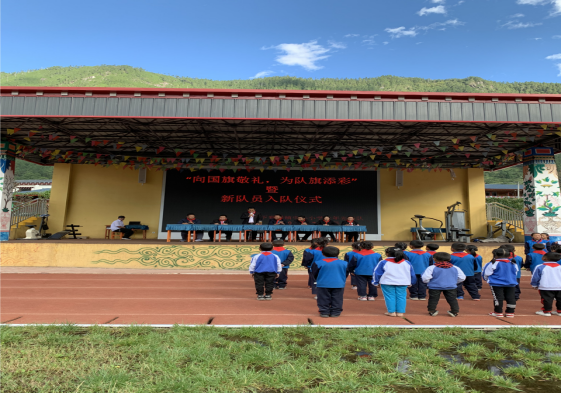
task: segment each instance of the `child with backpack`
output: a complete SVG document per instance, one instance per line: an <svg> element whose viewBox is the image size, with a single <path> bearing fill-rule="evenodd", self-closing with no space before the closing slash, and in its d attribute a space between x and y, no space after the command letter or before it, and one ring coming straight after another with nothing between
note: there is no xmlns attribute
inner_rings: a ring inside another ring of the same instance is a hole
<svg viewBox="0 0 562 393"><path fill-rule="evenodd" d="M516 264L512 262L509 256L509 252L503 248L499 248L492 251L493 257L492 261L485 265L483 271L483 278L489 285L492 291L494 302L494 311L488 314L491 316L500 317L513 318L516 306L515 293L515 288L517 284L516 278L518 269ZM506 301L505 315L503 309L503 304Z"/></svg>

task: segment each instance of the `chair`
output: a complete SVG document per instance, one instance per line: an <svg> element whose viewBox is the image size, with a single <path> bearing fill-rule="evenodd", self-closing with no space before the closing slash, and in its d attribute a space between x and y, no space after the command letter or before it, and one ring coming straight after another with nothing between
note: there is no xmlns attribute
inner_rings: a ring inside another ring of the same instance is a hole
<svg viewBox="0 0 562 393"><path fill-rule="evenodd" d="M111 236L110 234L112 240L113 240L116 232L110 230L111 234ZM123 237L124 233L122 232L118 232L120 236L119 237L121 240Z"/></svg>
<svg viewBox="0 0 562 393"><path fill-rule="evenodd" d="M105 234L104 238L106 239L110 239L111 229L110 230L110 225L105 225Z"/></svg>

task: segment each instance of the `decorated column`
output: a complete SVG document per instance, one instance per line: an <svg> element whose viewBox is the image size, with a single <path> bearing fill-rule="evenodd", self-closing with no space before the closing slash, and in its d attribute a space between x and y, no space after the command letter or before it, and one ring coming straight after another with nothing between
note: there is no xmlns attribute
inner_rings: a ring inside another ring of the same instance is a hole
<svg viewBox="0 0 562 393"><path fill-rule="evenodd" d="M6 241L9 239L11 224L10 226L12 200L16 186L14 173L15 165L15 145L9 142L3 141L0 144L0 186L2 193L0 204L1 208L0 213L0 241Z"/></svg>
<svg viewBox="0 0 562 393"><path fill-rule="evenodd" d="M535 147L524 152L523 160L524 188L523 194L524 200L524 224L525 240L530 240L531 233L535 232L542 233L548 233L552 241L560 241L560 227L561 223L560 212L560 183L555 162L553 149L548 147Z"/></svg>

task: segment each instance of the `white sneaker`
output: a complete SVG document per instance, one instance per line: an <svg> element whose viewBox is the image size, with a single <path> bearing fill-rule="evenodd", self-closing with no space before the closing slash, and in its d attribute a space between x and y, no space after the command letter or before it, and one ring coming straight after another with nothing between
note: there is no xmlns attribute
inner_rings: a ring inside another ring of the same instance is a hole
<svg viewBox="0 0 562 393"><path fill-rule="evenodd" d="M556 311L551 311L551 314L554 315L558 316L562 315L562 314Z"/></svg>
<svg viewBox="0 0 562 393"><path fill-rule="evenodd" d="M200 239L197 239L194 241L198 242L202 242L204 240Z"/></svg>
<svg viewBox="0 0 562 393"><path fill-rule="evenodd" d="M542 316L549 317L551 316L551 313L549 312L545 312L541 310L542 311L538 311L534 314Z"/></svg>

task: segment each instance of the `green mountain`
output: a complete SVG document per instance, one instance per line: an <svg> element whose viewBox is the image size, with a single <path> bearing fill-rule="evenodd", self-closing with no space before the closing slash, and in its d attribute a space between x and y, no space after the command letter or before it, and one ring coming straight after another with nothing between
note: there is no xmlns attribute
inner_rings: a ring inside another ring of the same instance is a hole
<svg viewBox="0 0 562 393"><path fill-rule="evenodd" d="M0 80L3 86L54 86L113 87L180 88L266 89L311 90L399 91L440 92L512 93L560 94L561 83L521 82L495 82L476 77L470 77L462 79L444 79L438 80L393 76L389 75L371 78L323 78L319 79L284 76L269 77L250 80L212 80L154 73L142 69L129 66L121 66L99 65L101 66L53 67L45 69L24 71L11 73L0 73Z"/></svg>

